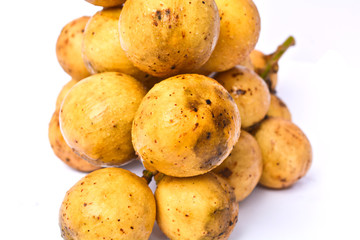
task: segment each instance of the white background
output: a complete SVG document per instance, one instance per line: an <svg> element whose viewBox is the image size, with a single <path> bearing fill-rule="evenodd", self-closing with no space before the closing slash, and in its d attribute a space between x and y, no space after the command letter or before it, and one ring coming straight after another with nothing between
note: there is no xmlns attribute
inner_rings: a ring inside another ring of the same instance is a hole
<svg viewBox="0 0 360 240"><path fill-rule="evenodd" d="M300 1L278 0L255 0L262 19L262 30L257 48L269 54L289 35L295 36L297 43L284 57L280 63L278 94L286 102L292 113L294 122L306 133L312 144L314 153L313 165L307 176L290 189L279 191L270 190L258 187L249 198L240 204L239 221L230 239L256 240L307 239L360 239L359 226L360 207L359 186L360 149L359 130L360 46L360 0L304 0ZM0 182L0 219L1 239L35 239L40 240L61 239L58 224L58 210L66 191L84 175L70 169L54 156L47 137L48 124L55 107L55 100L62 86L70 80L58 64L55 53L55 43L62 27L73 19L85 15L90 16L100 9L89 4L83 0L31 1L3 1L0 6L0 159L1 163ZM157 229L150 239L164 239ZM126 168L139 172L140 167L130 163Z"/></svg>

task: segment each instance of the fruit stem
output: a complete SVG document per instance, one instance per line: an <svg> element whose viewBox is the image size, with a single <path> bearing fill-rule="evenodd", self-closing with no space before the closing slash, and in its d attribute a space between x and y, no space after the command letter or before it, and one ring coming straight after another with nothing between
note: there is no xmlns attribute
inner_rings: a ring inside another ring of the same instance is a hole
<svg viewBox="0 0 360 240"><path fill-rule="evenodd" d="M262 73L261 72L261 76L263 79L267 79L269 74L270 74L271 70L278 62L282 56L288 49L290 47L295 45L295 38L291 36L290 36L279 46L275 52L269 55L268 54L269 59L267 62L266 66Z"/></svg>
<svg viewBox="0 0 360 240"><path fill-rule="evenodd" d="M154 178L157 184L162 180L165 175L165 174L159 172L157 173L156 174Z"/></svg>
<svg viewBox="0 0 360 240"><path fill-rule="evenodd" d="M156 173L146 170L147 169L143 170L143 174L142 178L144 178L147 182L148 185L152 180L153 176L157 173L155 172Z"/></svg>

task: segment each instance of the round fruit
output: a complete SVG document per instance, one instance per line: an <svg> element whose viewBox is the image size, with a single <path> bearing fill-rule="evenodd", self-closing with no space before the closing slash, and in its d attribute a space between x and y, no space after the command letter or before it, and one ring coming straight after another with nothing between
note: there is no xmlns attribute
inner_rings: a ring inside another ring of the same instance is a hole
<svg viewBox="0 0 360 240"><path fill-rule="evenodd" d="M70 147L74 149L78 154L90 162L95 165L108 166L116 166L121 165L135 158L135 153L131 143L131 126L136 111L145 93L143 85L130 76L121 73L111 72L93 75L79 82L73 86L64 99L60 112L60 125L64 138Z"/></svg>
<svg viewBox="0 0 360 240"><path fill-rule="evenodd" d="M112 71L124 73L132 76L140 81L145 81L153 77L141 71L134 66L127 57L120 44L119 33L119 18L122 11L122 7L116 7L114 8L107 8L97 12L89 21L85 29L82 50L83 57L86 64L86 66L91 73L112 72Z"/></svg>
<svg viewBox="0 0 360 240"><path fill-rule="evenodd" d="M73 79L80 80L90 75L90 74L85 65L81 53L82 44L84 36L84 30L87 23L90 17L85 16L74 20L67 24L62 30L57 40L56 47L56 52L57 58L61 66L67 74L68 73Z"/></svg>
<svg viewBox="0 0 360 240"><path fill-rule="evenodd" d="M238 66L234 68L225 72L219 73L213 77L227 89L230 93L237 105L241 116L242 124L242 128L247 128L255 124L264 118L269 109L270 101L270 94L267 86L263 80L253 71L242 66Z"/></svg>
<svg viewBox="0 0 360 240"><path fill-rule="evenodd" d="M260 32L260 17L256 6L252 0L215 0L216 3L219 9L220 21L220 35L216 46L210 58L202 68L212 72L220 72L228 70L243 62L254 48L258 40Z"/></svg>
<svg viewBox="0 0 360 240"><path fill-rule="evenodd" d="M261 149L264 167L260 181L261 185L271 188L285 188L291 186L306 174L310 167L312 160L312 149L309 141L303 132L296 125L289 121L281 118L268 118L261 123L255 134L255 137Z"/></svg>
<svg viewBox="0 0 360 240"><path fill-rule="evenodd" d="M59 218L62 237L67 240L121 239L127 240L140 239L148 239L151 233L155 221L156 207L154 196L151 190L147 185L145 180L127 170L119 168L104 168L93 172L89 174L76 183L66 194L60 209Z"/></svg>
<svg viewBox="0 0 360 240"><path fill-rule="evenodd" d="M157 207L157 223L166 236L173 240L190 240L211 239L224 240L228 238L234 227L237 220L238 210L238 206L232 189L226 181L220 177L212 173L202 175L188 178L178 178L166 176L161 179L158 183L155 195Z"/></svg>
<svg viewBox="0 0 360 240"><path fill-rule="evenodd" d="M240 134L240 117L237 107L229 93L215 80L201 75L190 74L176 76L165 80L155 85L147 94L142 101L134 119L132 131L132 139L134 147L141 159L154 168L167 175L180 177L193 176L208 172L220 164L230 153Z"/></svg>
<svg viewBox="0 0 360 240"><path fill-rule="evenodd" d="M214 0L194 1L182 0L178 1L168 0L159 1L155 0L132 0L125 3L120 19L120 36L121 44L128 57L134 64L138 68L154 76L163 77L167 77L175 75L179 73L187 73L199 68L208 60L214 48L218 38L220 26L218 10Z"/></svg>

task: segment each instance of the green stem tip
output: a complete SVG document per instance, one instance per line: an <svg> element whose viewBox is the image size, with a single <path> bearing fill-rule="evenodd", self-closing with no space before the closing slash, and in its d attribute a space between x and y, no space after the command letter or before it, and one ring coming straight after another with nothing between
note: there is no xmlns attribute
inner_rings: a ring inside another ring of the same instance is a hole
<svg viewBox="0 0 360 240"><path fill-rule="evenodd" d="M156 184L160 184L159 183L165 176L165 174L159 172L155 174L154 178L156 182Z"/></svg>
<svg viewBox="0 0 360 240"><path fill-rule="evenodd" d="M268 56L269 58L269 60L268 60L265 68L261 75L261 76L263 79L267 79L269 74L270 74L271 70L278 62L282 56L288 49L290 47L295 45L295 38L292 36L290 36L278 47L276 51Z"/></svg>
<svg viewBox="0 0 360 240"><path fill-rule="evenodd" d="M152 180L153 177L156 173L149 171L145 169L144 171L143 169L143 174L142 178L144 178L147 182L148 185Z"/></svg>

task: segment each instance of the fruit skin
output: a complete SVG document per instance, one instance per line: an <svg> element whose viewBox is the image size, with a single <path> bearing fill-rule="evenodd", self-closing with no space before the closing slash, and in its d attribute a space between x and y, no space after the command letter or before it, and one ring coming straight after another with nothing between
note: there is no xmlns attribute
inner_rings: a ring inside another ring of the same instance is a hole
<svg viewBox="0 0 360 240"><path fill-rule="evenodd" d="M249 69L253 71L255 70L250 58L250 56L249 56L238 65L240 65Z"/></svg>
<svg viewBox="0 0 360 240"><path fill-rule="evenodd" d="M311 145L305 134L293 123L287 120L280 118L274 118L270 117L262 122L256 131L254 135L261 149L264 167L263 168L263 172L260 180L260 184L266 187L280 189L289 187L295 183L307 173L311 165L312 159L312 150Z"/></svg>
<svg viewBox="0 0 360 240"><path fill-rule="evenodd" d="M122 11L122 7L115 7L113 8L107 8L99 11L91 17L85 29L82 50L82 55L86 66L91 73L112 72L121 72L132 76L138 80L143 82L152 81L153 77L146 73L141 71L135 67L127 57L120 44L119 35L119 18Z"/></svg>
<svg viewBox="0 0 360 240"><path fill-rule="evenodd" d="M220 35L216 46L210 58L202 68L212 72L222 72L230 69L243 62L254 48L258 40L260 32L261 24L260 16L256 6L252 0L215 0L219 10L220 20Z"/></svg>
<svg viewBox="0 0 360 240"><path fill-rule="evenodd" d="M221 163L230 153L233 147L238 140L240 133L241 120L237 107L230 95L219 83L212 79L201 75L191 74L184 74L167 79L155 85L144 97L135 116L132 129L132 140L135 150L142 160L157 170L167 175L181 177L195 176L210 171Z"/></svg>
<svg viewBox="0 0 360 240"><path fill-rule="evenodd" d="M92 75L73 86L64 99L60 112L60 125L64 138L70 147L74 149L79 155L94 165L103 166L118 166L128 162L135 158L135 153L131 141L131 128L133 119L136 111L142 99L146 92L142 84L130 76L125 74L113 72Z"/></svg>
<svg viewBox="0 0 360 240"><path fill-rule="evenodd" d="M49 124L48 135L49 140L52 149L55 155L67 165L72 168L79 171L84 172L90 172L100 168L99 166L96 166L88 162L73 152L73 150L68 146L63 137L60 130L59 121L59 111L54 111L53 115Z"/></svg>
<svg viewBox="0 0 360 240"><path fill-rule="evenodd" d="M270 93L268 88L264 81L253 71L242 66L237 66L229 70L221 73L217 73L214 77L218 82L224 86L226 90L230 93L237 105L241 116L242 124L242 128L246 129L247 128L257 123L263 119L268 111L270 103Z"/></svg>
<svg viewBox="0 0 360 240"><path fill-rule="evenodd" d="M147 185L145 180L127 170L119 168L104 168L93 172L89 174L76 183L66 194L60 208L59 217L59 223L61 230L62 237L66 240L83 240L106 239L148 239L151 233L155 221L156 209L156 205L153 193Z"/></svg>
<svg viewBox="0 0 360 240"><path fill-rule="evenodd" d="M200 68L209 58L215 46L219 35L220 23L218 10L214 0L194 1L188 1L182 0L178 1L168 0L159 1L155 0L134 0L125 2L120 18L120 37L121 45L129 59L141 70L157 77L169 77L181 73L188 73Z"/></svg>
<svg viewBox="0 0 360 240"><path fill-rule="evenodd" d="M240 137L239 141L235 144L234 148L228 158L225 159L223 163L211 171L222 177L229 182L230 185L234 188L234 192L236 196L236 200L239 202L243 200L248 196L249 196L259 182L262 172L263 165L261 151L259 146L257 142L253 136L245 131L242 131Z"/></svg>
<svg viewBox="0 0 360 240"><path fill-rule="evenodd" d="M155 193L157 208L157 222L162 231L172 240L177 240L218 239L228 239L237 221L238 207L233 191L229 184L222 178L212 173L208 173L203 175L186 178L178 178L166 176L159 181Z"/></svg>
<svg viewBox="0 0 360 240"><path fill-rule="evenodd" d="M64 139L60 130L59 119L59 113L62 102L64 98L67 93L71 88L73 86L79 81L75 79L73 79L65 84L61 90L57 98L56 103L55 111L53 114L49 124L48 132L48 136L51 147L55 155L67 165L72 168L79 171L84 172L90 172L100 168L101 167L91 164L83 159L74 152L67 144Z"/></svg>
<svg viewBox="0 0 360 240"><path fill-rule="evenodd" d="M65 25L58 37L56 44L56 52L57 58L59 63L66 73L68 73L73 79L80 80L91 75L85 66L81 53L83 38L84 34L83 33L86 25L90 17L86 16L83 16L72 21Z"/></svg>
<svg viewBox="0 0 360 240"><path fill-rule="evenodd" d="M291 114L288 108L284 102L277 96L275 94L271 94L271 98L269 110L268 109L267 117L280 117L287 120L291 121L292 119Z"/></svg>
<svg viewBox="0 0 360 240"><path fill-rule="evenodd" d="M85 0L88 2L92 4L97 6L101 6L106 8L111 7L119 6L125 2L127 0Z"/></svg>
<svg viewBox="0 0 360 240"><path fill-rule="evenodd" d="M72 79L64 85L61 90L56 100L55 111L60 111L61 105L63 100L68 92L78 81L79 80L73 79Z"/></svg>

